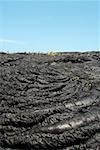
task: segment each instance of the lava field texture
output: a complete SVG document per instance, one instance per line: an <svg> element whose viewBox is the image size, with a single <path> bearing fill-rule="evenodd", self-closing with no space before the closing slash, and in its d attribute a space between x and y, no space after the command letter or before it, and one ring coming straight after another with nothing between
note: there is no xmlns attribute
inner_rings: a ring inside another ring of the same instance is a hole
<svg viewBox="0 0 100 150"><path fill-rule="evenodd" d="M0 150L100 150L100 52L96 52L76 53L58 53L54 54L30 53L18 53L14 54L0 53Z"/></svg>

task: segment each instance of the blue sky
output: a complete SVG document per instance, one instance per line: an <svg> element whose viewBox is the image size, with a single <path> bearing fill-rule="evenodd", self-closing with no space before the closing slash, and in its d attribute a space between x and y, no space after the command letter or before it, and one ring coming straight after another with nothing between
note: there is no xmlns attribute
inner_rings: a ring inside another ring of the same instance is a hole
<svg viewBox="0 0 100 150"><path fill-rule="evenodd" d="M14 0L16 1L8 0L0 0L0 51L19 52L27 51L34 52L62 51L83 51L100 50L100 21L99 23L100 15L100 11L99 13L100 5L100 1L98 0L63 0L65 1L49 0L30 0Z"/></svg>

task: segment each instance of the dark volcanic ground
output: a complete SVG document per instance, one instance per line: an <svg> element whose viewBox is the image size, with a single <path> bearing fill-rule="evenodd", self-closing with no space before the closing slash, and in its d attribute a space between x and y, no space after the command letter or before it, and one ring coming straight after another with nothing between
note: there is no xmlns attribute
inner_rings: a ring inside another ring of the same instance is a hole
<svg viewBox="0 0 100 150"><path fill-rule="evenodd" d="M10 150L14 149L21 150L83 150L100 150L100 52L91 52L89 53L65 53L52 56L53 55L41 54L10 54L0 53L0 146L0 150Z"/></svg>

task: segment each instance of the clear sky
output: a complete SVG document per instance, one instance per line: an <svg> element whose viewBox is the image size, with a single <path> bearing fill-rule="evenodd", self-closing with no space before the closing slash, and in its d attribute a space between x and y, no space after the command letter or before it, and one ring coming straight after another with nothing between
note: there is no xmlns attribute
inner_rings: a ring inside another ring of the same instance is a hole
<svg viewBox="0 0 100 150"><path fill-rule="evenodd" d="M62 0L56 1L58 0L30 0L0 0L0 51L18 52L25 51L37 52L60 51L83 51L100 50L100 20L99 22L100 16L100 1L98 0Z"/></svg>

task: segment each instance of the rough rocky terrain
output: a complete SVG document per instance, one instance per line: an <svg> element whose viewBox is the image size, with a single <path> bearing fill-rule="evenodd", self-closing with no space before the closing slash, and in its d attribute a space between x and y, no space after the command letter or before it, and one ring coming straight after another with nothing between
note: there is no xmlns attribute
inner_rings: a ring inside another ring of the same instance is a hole
<svg viewBox="0 0 100 150"><path fill-rule="evenodd" d="M30 54L24 53L8 54L4 53L0 53L0 150L100 150L100 52L88 52L86 53L73 53L43 54L38 54L34 53Z"/></svg>

